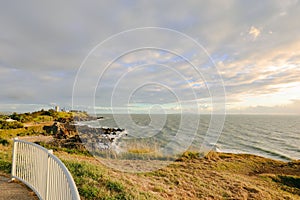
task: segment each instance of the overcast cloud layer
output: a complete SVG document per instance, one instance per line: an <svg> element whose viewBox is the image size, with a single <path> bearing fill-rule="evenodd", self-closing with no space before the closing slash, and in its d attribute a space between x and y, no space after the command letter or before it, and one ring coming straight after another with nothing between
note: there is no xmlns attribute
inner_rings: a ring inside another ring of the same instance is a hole
<svg viewBox="0 0 300 200"><path fill-rule="evenodd" d="M293 113L300 114L300 39L300 4L297 0L243 1L214 1L105 1L73 1L68 3L59 1L50 1L46 2L36 1L2 1L0 8L0 92L0 111L16 111L34 110L56 104L70 109L72 102L72 92L77 70L88 53L98 44L113 35L125 30L142 27L161 27L176 30L188 35L202 45L208 52L215 63L223 80L226 93L226 104L229 113ZM143 81L147 76L149 80L166 79L184 98L182 104L188 107L189 102L198 102L200 110L210 109L209 100L209 93L203 85L208 84L199 77L191 78L189 67L186 63L167 52L157 51L145 51L135 54L129 54L121 58L111 66L111 72L106 75L96 91L96 106L102 110L108 106L105 101L100 99L106 96L105 90L111 90L115 83L109 78L117 75L122 69L135 66L137 62L141 64L146 64L151 61L140 58L154 58L157 53L159 58L169 59L167 63L162 63L179 70L186 77L190 77L184 82L178 82L179 76L173 74L156 65L137 71L126 79L121 85L126 88ZM159 88L153 85L148 85L135 94L138 95L125 105L120 102L116 106L143 106L153 104L162 103L166 106L176 110L177 106L175 97L165 88ZM193 50L186 47L187 51L182 54L190 59L198 59L192 57ZM196 92L196 96L186 87L191 86ZM203 58L203 63L199 67L204 69L207 64ZM126 89L119 88L119 92L127 93ZM176 64L172 64L172 58L177 60ZM152 35L153 40L160 40ZM128 44L135 42L128 40ZM81 95L85 96L83 90Z"/></svg>

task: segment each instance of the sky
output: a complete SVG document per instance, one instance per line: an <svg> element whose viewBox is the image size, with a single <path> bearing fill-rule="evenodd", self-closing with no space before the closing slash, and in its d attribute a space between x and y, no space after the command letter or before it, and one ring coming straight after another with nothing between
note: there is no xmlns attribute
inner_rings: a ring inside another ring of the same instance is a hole
<svg viewBox="0 0 300 200"><path fill-rule="evenodd" d="M1 1L0 12L0 111L14 111L23 112L52 107L57 104L62 108L77 108L105 112L115 111L122 112L129 110L133 112L177 112L181 111L203 113L226 109L226 113L257 114L300 114L300 23L300 4L298 0L235 1L231 0L193 1L126 1Z"/></svg>

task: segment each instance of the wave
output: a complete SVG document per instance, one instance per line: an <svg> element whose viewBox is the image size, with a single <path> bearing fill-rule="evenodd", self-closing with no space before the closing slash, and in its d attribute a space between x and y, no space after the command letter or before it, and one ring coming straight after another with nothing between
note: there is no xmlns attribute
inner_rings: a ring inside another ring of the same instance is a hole
<svg viewBox="0 0 300 200"><path fill-rule="evenodd" d="M218 143L218 151L224 152L241 153L248 153L285 161L288 161L292 159L300 159L299 141L300 119L299 117L284 116L257 116L242 115L238 116L227 116L224 128ZM165 143L175 137L180 126L180 117L177 115L168 115L166 123L160 132L154 136ZM198 132L193 143L194 146L201 146L207 130L209 126L209 116L201 116L200 122L198 127L193 127L193 123L183 125L184 131L188 134L196 128ZM92 122L80 122L79 125L83 124L92 127L116 127L116 123L113 116L107 115L103 119ZM141 124L145 124L149 123L148 115L136 115L135 120ZM131 133L128 134L135 136L134 129L130 128ZM129 126L131 122L127 122L125 126ZM122 129L126 127L118 127Z"/></svg>

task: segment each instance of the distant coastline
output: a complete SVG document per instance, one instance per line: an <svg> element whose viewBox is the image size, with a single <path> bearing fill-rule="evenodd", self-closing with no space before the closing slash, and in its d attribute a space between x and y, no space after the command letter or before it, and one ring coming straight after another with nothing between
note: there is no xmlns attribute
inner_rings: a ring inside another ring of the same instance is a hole
<svg viewBox="0 0 300 200"><path fill-rule="evenodd" d="M300 194L300 160L286 161L286 162L248 154L239 154L212 152L200 158L198 153L186 151L169 165L152 172L145 172L137 174L120 172L112 169L92 156L82 143L82 138L78 137L73 118L80 120L82 131L92 135L97 132L101 134L106 131L104 139L109 140L123 129L105 129L84 125L86 123L109 123L109 118L105 114L103 119L92 118L85 112L58 112L51 110L42 110L27 114L14 114L10 116L0 116L0 123L10 118L23 124L22 128L13 127L5 129L0 129L0 175L9 176L11 165L12 140L14 137L36 143L53 150L55 155L62 159L74 178L80 194L83 199L99 199L103 197L111 198L156 199L183 198L199 199L207 198L217 199L223 197L235 199L242 197L271 200L277 198L298 199ZM130 170L135 166L142 166L147 168L147 164L153 165L148 159L144 159L148 149L143 146L133 146L123 160L108 159L121 164L122 170ZM230 116L242 120L241 116ZM131 157L137 154L142 157ZM271 119L267 116L261 119ZM141 160L135 158L142 158Z"/></svg>
<svg viewBox="0 0 300 200"><path fill-rule="evenodd" d="M299 146L297 146L297 141L300 141L299 135L296 130L300 130L300 119L295 115L258 115L250 114L246 115L232 114L228 114L226 117L225 125L218 141L217 147L221 152L251 154L262 156L269 158L285 161L296 159L300 159ZM93 116L85 111L72 111L56 112L50 109L51 110L42 110L29 113L24 113L20 114L14 113L8 115L4 114L0 115L3 119L10 117L25 124L46 122L47 120L49 124L56 122L65 123L72 123L74 122L93 127L103 127L108 129L113 128L119 128L123 129L123 127L119 127L114 122L112 115L106 114L98 114ZM167 128L161 130L168 134L175 124L179 123L177 116L179 114L169 114L170 119L166 125ZM203 132L207 131L210 115L197 115L193 114L193 116L199 116L202 124L198 129ZM140 114L133 114L139 122L147 124L148 115ZM193 145L201 144L201 141L196 141ZM134 128L128 133L134 135Z"/></svg>

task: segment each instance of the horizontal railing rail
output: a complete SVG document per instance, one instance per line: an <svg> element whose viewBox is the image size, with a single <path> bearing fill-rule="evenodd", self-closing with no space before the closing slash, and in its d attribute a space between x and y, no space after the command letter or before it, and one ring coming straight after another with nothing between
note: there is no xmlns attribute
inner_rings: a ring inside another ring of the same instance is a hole
<svg viewBox="0 0 300 200"><path fill-rule="evenodd" d="M70 173L62 161L55 156L52 151L34 143L29 142L20 140L17 138L14 139L13 154L12 171L11 173L12 179L18 179L32 189L40 199L45 200L79 200L80 198L77 188L73 179Z"/></svg>

